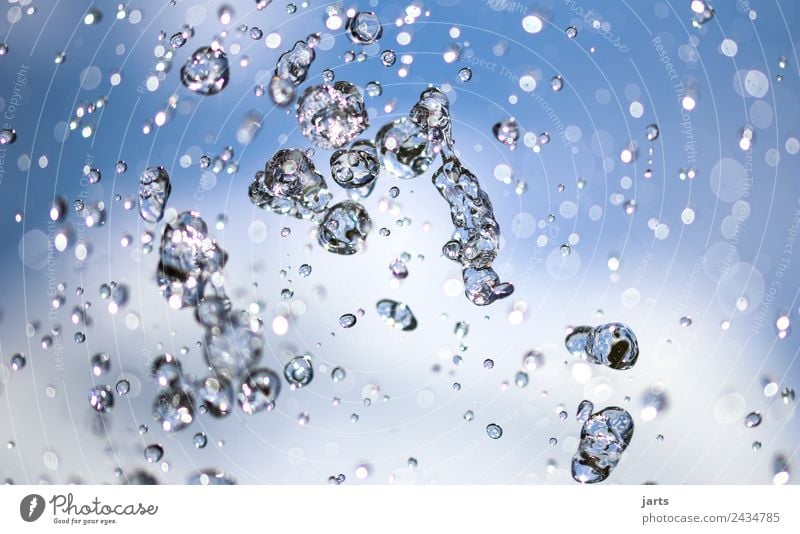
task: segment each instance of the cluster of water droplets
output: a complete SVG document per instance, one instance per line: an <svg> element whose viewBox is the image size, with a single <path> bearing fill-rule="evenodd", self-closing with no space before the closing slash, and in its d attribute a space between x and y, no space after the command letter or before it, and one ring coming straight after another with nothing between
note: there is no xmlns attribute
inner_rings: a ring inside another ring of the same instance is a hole
<svg viewBox="0 0 800 534"><path fill-rule="evenodd" d="M437 88L429 88L422 92L418 101L413 107L409 115L410 121L426 133L427 141L434 146L433 152L441 154L442 164L432 177L432 182L443 198L448 202L454 230L453 238L444 245L442 250L445 257L462 265L462 274L467 298L476 305L486 305L513 294L513 284L501 281L492 264L498 253L500 232L488 194L481 187L477 177L462 164L455 152L451 131L449 102L445 94Z"/></svg>

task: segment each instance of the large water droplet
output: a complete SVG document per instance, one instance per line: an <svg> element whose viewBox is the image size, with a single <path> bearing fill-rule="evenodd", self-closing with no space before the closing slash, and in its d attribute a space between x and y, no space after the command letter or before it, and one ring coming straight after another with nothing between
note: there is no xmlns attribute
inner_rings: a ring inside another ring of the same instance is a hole
<svg viewBox="0 0 800 534"><path fill-rule="evenodd" d="M157 275L157 279L161 293L167 298L171 307L195 306L200 296L201 288L212 273L222 270L227 260L227 255L208 234L206 222L194 212L181 213L165 227L161 242L160 259Z"/></svg>
<svg viewBox="0 0 800 534"><path fill-rule="evenodd" d="M281 149L276 152L267 164L263 172L258 172L249 187L249 199L258 207L303 219L309 219L325 210L332 196L322 175L316 171L314 164L304 151L297 149Z"/></svg>
<svg viewBox="0 0 800 534"><path fill-rule="evenodd" d="M375 13L371 12L357 12L354 16L348 19L346 29L352 42L358 44L370 44L380 39L383 29L379 19Z"/></svg>
<svg viewBox="0 0 800 534"><path fill-rule="evenodd" d="M230 379L239 377L260 360L264 343L260 331L253 330L253 325L258 323L252 320L247 312L229 314L228 320L222 321L222 327L213 327L206 330L205 341L205 357L208 364L219 376Z"/></svg>
<svg viewBox="0 0 800 534"><path fill-rule="evenodd" d="M345 255L353 255L363 247L368 234L372 227L372 223L368 213L362 205L352 201L345 201L331 207L325 215L319 226L318 240L321 246L330 252Z"/></svg>
<svg viewBox="0 0 800 534"><path fill-rule="evenodd" d="M315 58L315 53L312 47L306 41L297 41L291 49L281 55L276 64L273 77L270 82L270 96L277 105L288 105L294 97L296 87L300 85L307 77L308 70Z"/></svg>
<svg viewBox="0 0 800 534"><path fill-rule="evenodd" d="M194 52L181 70L181 81L189 90L202 95L211 95L219 93L227 84L229 80L229 72L228 61L225 54L222 50L209 47L201 47Z"/></svg>
<svg viewBox="0 0 800 534"><path fill-rule="evenodd" d="M370 193L380 172L380 164L374 149L371 151L351 148L338 150L333 153L330 160L331 174L337 184L347 189L360 189L362 192L360 196L365 197Z"/></svg>
<svg viewBox="0 0 800 534"><path fill-rule="evenodd" d="M139 190L139 212L142 219L147 222L154 223L160 221L163 217L166 204L171 193L171 183L167 172L164 168L160 167L150 167L145 170L140 177Z"/></svg>
<svg viewBox="0 0 800 534"><path fill-rule="evenodd" d="M308 385L313 379L314 374L313 367L310 355L307 354L294 357L288 362L284 368L284 375L287 381L293 389L300 388Z"/></svg>
<svg viewBox="0 0 800 534"><path fill-rule="evenodd" d="M605 480L618 463L623 452L629 445L633 435L634 425L632 418L626 410L616 407L608 407L590 416L583 425L578 450L572 460L572 478L581 483L595 483Z"/></svg>
<svg viewBox="0 0 800 534"><path fill-rule="evenodd" d="M381 165L390 173L397 178L404 179L411 179L425 172L431 164L435 155L432 147L424 130L404 116L383 126L376 136L376 144L380 157Z"/></svg>
<svg viewBox="0 0 800 534"><path fill-rule="evenodd" d="M362 95L356 86L347 81L339 81L331 85L320 85L308 87L300 98L297 109L297 118L301 133L317 147L329 150L339 148L348 143L368 127L369 122Z"/></svg>

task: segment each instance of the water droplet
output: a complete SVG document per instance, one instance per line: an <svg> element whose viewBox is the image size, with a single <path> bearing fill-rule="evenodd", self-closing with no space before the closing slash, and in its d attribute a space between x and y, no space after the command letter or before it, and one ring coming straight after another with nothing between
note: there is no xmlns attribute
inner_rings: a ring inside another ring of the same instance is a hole
<svg viewBox="0 0 800 534"><path fill-rule="evenodd" d="M125 396L129 393L131 389L131 385L129 381L125 379L120 379L116 384L115 388L118 395Z"/></svg>
<svg viewBox="0 0 800 534"><path fill-rule="evenodd" d="M379 317L383 320L386 325L403 331L410 331L415 329L417 325L417 321L409 307L402 303L393 300L385 299L378 301L376 307Z"/></svg>
<svg viewBox="0 0 800 534"><path fill-rule="evenodd" d="M194 446L198 449L204 449L207 444L207 435L203 432L197 432L193 437L193 442Z"/></svg>
<svg viewBox="0 0 800 534"><path fill-rule="evenodd" d="M171 183L167 172L164 168L160 167L149 167L141 174L139 185L139 212L143 220L150 223L156 223L163 218L165 207L171 192Z"/></svg>
<svg viewBox="0 0 800 534"><path fill-rule="evenodd" d="M218 376L204 378L196 387L196 393L198 400L205 409L206 413L216 418L221 418L230 414L232 410L233 391L230 382L225 378Z"/></svg>
<svg viewBox="0 0 800 534"><path fill-rule="evenodd" d="M276 373L270 369L263 368L252 371L247 375L240 385L236 395L239 405L245 413L252 415L263 410L271 411L275 406L275 402L281 389L280 379Z"/></svg>
<svg viewBox="0 0 800 534"><path fill-rule="evenodd" d="M380 39L382 35L383 28L378 17L372 12L357 12L354 16L348 19L346 26L350 39L353 43L365 45L370 44Z"/></svg>
<svg viewBox="0 0 800 534"><path fill-rule="evenodd" d="M522 360L523 367L528 371L533 371L542 368L545 362L544 358L544 354L540 352L535 350L528 351L523 357Z"/></svg>
<svg viewBox="0 0 800 534"><path fill-rule="evenodd" d="M405 179L413 178L425 172L433 161L434 155L433 149L424 130L404 116L383 126L376 136L375 142L379 153L381 166L396 178Z"/></svg>
<svg viewBox="0 0 800 534"><path fill-rule="evenodd" d="M605 480L618 463L623 452L629 445L633 435L634 425L632 418L626 410L616 407L608 407L590 416L582 426L579 447L572 459L571 473L574 479L581 483L596 483Z"/></svg>
<svg viewBox="0 0 800 534"><path fill-rule="evenodd" d="M259 171L249 187L249 195L251 202L260 208L304 219L309 219L325 210L332 196L322 175L317 172L311 159L300 149L281 149L276 152L267 164L263 172Z"/></svg>
<svg viewBox="0 0 800 534"><path fill-rule="evenodd" d="M108 413L112 411L114 404L114 399L112 391L110 387L106 385L97 385L89 390L88 398L90 406L99 413Z"/></svg>
<svg viewBox="0 0 800 534"><path fill-rule="evenodd" d="M221 49L214 49L210 47L201 47L196 50L181 70L181 81L189 90L202 95L214 95L223 90L229 81L229 70L227 57Z"/></svg>
<svg viewBox="0 0 800 534"><path fill-rule="evenodd" d="M180 361L170 354L167 353L162 355L157 356L150 361L148 366L151 379L157 384L161 386L169 386L178 383L181 379L182 373Z"/></svg>
<svg viewBox="0 0 800 534"><path fill-rule="evenodd" d="M513 150L516 146L517 141L520 135L519 128L514 118L510 118L508 119L497 123L493 126L492 130L494 137L500 142L508 146Z"/></svg>
<svg viewBox="0 0 800 534"><path fill-rule="evenodd" d="M94 376L100 376L106 373L110 370L111 363L110 358L106 353L97 353L93 355L90 361L92 372Z"/></svg>
<svg viewBox="0 0 800 534"><path fill-rule="evenodd" d="M594 409L593 403L587 400L583 400L579 405L577 409L576 418L577 421L582 424L586 423L589 419Z"/></svg>
<svg viewBox="0 0 800 534"><path fill-rule="evenodd" d="M367 196L371 191L380 171L380 164L375 150L351 149L339 149L333 153L330 160L331 175L337 184L347 189L362 189L362 196Z"/></svg>
<svg viewBox="0 0 800 534"><path fill-rule="evenodd" d="M788 460L784 455L778 453L773 460L773 484L778 485L786 485L791 479Z"/></svg>
<svg viewBox="0 0 800 534"><path fill-rule="evenodd" d="M152 444L144 447L144 457L148 463L155 463L161 460L162 456L163 458L164 451L162 446L158 444Z"/></svg>
<svg viewBox="0 0 800 534"><path fill-rule="evenodd" d="M401 259L395 258L390 262L389 267L390 271L395 279L401 280L406 279L409 273L407 265Z"/></svg>
<svg viewBox="0 0 800 534"><path fill-rule="evenodd" d="M263 336L254 319L249 313L242 311L234 313L224 314L220 326L207 328L205 336L204 349L205 360L209 367L214 370L217 375L230 380L240 376L261 360L264 343Z"/></svg>
<svg viewBox="0 0 800 534"><path fill-rule="evenodd" d="M565 33L568 38L573 39L577 36L578 31L577 30L574 26L570 26L566 28Z"/></svg>
<svg viewBox="0 0 800 534"><path fill-rule="evenodd" d="M643 395L642 402L641 418L645 421L650 421L654 419L668 407L668 399L663 384L657 383L646 389Z"/></svg>
<svg viewBox="0 0 800 534"><path fill-rule="evenodd" d="M385 50L381 52L380 58L381 56L381 61L384 66L389 67L393 66L396 60L396 53L392 50Z"/></svg>
<svg viewBox="0 0 800 534"><path fill-rule="evenodd" d="M167 299L170 307L177 308L196 305L201 295L201 290L211 275L222 270L227 260L227 253L218 246L213 238L209 236L206 222L194 212L181 213L165 227L161 242L160 253L160 261L157 273L157 280L161 294Z"/></svg>
<svg viewBox="0 0 800 534"><path fill-rule="evenodd" d="M372 227L372 223L368 213L361 204L351 201L345 201L332 206L326 213L319 226L318 241L325 250L338 254L349 255L355 254L363 248L368 234Z"/></svg>
<svg viewBox="0 0 800 534"><path fill-rule="evenodd" d="M201 485L205 486L214 485L235 485L236 481L232 476L227 474L222 469L206 469L197 472L188 478L187 483L189 485Z"/></svg>
<svg viewBox="0 0 800 534"><path fill-rule="evenodd" d="M155 419L159 424L164 432L169 433L180 431L192 423L194 416L193 399L191 394L186 388L180 387L168 387L159 391L154 400L153 405L153 414Z"/></svg>
<svg viewBox="0 0 800 534"><path fill-rule="evenodd" d="M335 367L331 373L331 378L334 383L340 382L344 380L346 376L346 372L343 368L339 367Z"/></svg>
<svg viewBox="0 0 800 534"><path fill-rule="evenodd" d="M551 78L551 87L554 92L558 92L562 90L563 86L563 80L562 76L558 75Z"/></svg>
<svg viewBox="0 0 800 534"><path fill-rule="evenodd" d="M492 424L487 425L486 430L487 435L492 439L498 439L502 436L503 432L502 428L498 425L494 423L490 423Z"/></svg>
<svg viewBox="0 0 800 534"><path fill-rule="evenodd" d="M646 128L646 138L648 141L652 141L656 140L659 136L660 131L658 125L653 123L654 124L649 124Z"/></svg>
<svg viewBox="0 0 800 534"><path fill-rule="evenodd" d="M12 356L10 361L11 367L15 372L24 368L26 364L26 359L23 354L17 353Z"/></svg>
<svg viewBox="0 0 800 534"><path fill-rule="evenodd" d="M357 320L355 315L350 313L340 315L339 321L339 325L343 328L347 329L352 327L356 324Z"/></svg>
<svg viewBox="0 0 800 534"><path fill-rule="evenodd" d="M747 428L754 428L760 425L762 421L762 417L759 411L755 411L748 413L744 420L744 423Z"/></svg>
<svg viewBox="0 0 800 534"><path fill-rule="evenodd" d="M368 127L369 122L362 95L356 86L347 81L338 81L331 85L320 85L308 87L300 98L297 108L297 119L301 133L317 147L328 150L339 148L348 143Z"/></svg>
<svg viewBox="0 0 800 534"><path fill-rule="evenodd" d="M515 375L514 380L516 386L522 388L528 385L529 381L529 376L526 372L522 371L518 371Z"/></svg>
<svg viewBox="0 0 800 534"><path fill-rule="evenodd" d="M284 368L284 377L293 389L304 387L311 383L314 375L312 363L310 355L301 355L293 358L288 362Z"/></svg>
<svg viewBox="0 0 800 534"><path fill-rule="evenodd" d="M458 78L463 84L471 80L473 74L471 69L468 67L463 67L458 72Z"/></svg>
<svg viewBox="0 0 800 534"><path fill-rule="evenodd" d="M613 369L622 370L633 368L639 356L638 342L634 333L628 326L621 323L612 323L595 327L586 339L584 355L587 360L593 363L604 365Z"/></svg>
<svg viewBox="0 0 800 534"><path fill-rule="evenodd" d="M7 145L11 144L15 141L17 136L15 130L6 128L1 130L0 131L0 145Z"/></svg>

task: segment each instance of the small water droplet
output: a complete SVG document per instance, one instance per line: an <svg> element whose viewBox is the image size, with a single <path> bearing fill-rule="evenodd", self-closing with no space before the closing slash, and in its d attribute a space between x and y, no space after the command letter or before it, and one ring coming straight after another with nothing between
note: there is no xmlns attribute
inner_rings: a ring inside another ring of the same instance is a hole
<svg viewBox="0 0 800 534"><path fill-rule="evenodd" d="M498 439L502 436L503 432L502 428L498 425L494 423L490 423L492 424L487 425L486 430L487 435L492 439Z"/></svg>

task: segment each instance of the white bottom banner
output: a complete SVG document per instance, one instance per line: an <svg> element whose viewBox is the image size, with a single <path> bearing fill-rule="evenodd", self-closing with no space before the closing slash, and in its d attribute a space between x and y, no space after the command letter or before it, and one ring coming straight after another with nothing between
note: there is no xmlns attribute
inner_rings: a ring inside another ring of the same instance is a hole
<svg viewBox="0 0 800 534"><path fill-rule="evenodd" d="M16 486L0 486L0 532L18 533L50 531L163 532L170 528L203 532L235 532L240 528L265 532L304 532L349 533L364 529L380 533L437 532L584 532L624 534L630 532L701 532L800 533L800 489L796 486L341 486Z"/></svg>

